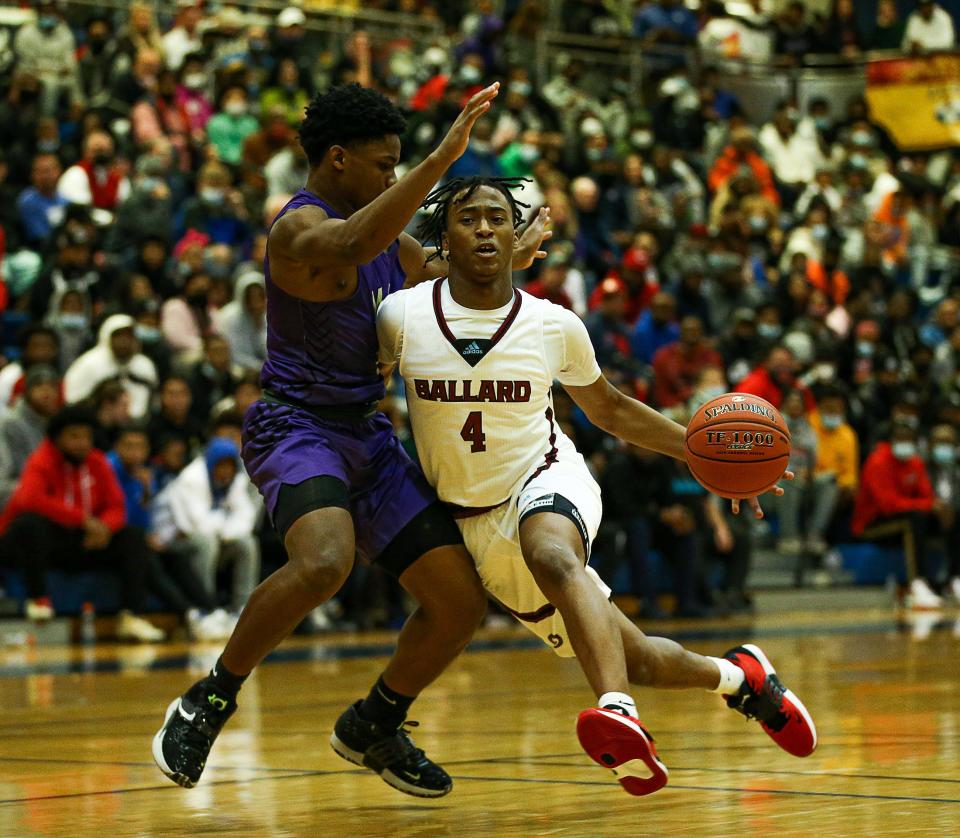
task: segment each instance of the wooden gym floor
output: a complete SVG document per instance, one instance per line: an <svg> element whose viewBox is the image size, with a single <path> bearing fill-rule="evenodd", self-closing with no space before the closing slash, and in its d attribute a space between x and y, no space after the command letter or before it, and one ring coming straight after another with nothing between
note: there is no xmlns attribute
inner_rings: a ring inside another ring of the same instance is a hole
<svg viewBox="0 0 960 838"><path fill-rule="evenodd" d="M326 744L331 724L343 707L362 694L381 668L392 638L374 635L290 641L242 689L240 709L216 745L200 786L188 792L166 781L151 762L150 741L168 702L211 664L219 649L193 646L68 648L0 651L0 836L83 835L528 836L889 836L960 836L960 613L913 623L884 610L780 613L747 620L661 626L696 651L718 654L748 637L763 646L789 686L802 696L818 723L821 747L809 760L797 760L776 749L755 723L748 723L708 692L637 691L638 705L671 772L671 785L649 798L632 798L580 751L573 730L575 716L591 699L574 664L557 659L521 632L486 633L415 706L419 742L454 775L454 792L437 802L399 795L371 774L339 760Z"/></svg>

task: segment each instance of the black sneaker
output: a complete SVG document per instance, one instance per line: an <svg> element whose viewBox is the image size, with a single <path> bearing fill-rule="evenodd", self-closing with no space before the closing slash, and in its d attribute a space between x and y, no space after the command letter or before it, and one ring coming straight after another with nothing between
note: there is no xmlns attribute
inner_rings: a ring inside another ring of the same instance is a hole
<svg viewBox="0 0 960 838"><path fill-rule="evenodd" d="M362 702L358 701L344 712L337 721L330 741L334 751L348 762L370 768L389 785L400 791L414 796L431 798L444 796L452 790L452 779L442 768L426 757L423 751L414 745L404 727L390 730L361 718L357 710ZM406 726L417 726L417 722L407 721Z"/></svg>
<svg viewBox="0 0 960 838"><path fill-rule="evenodd" d="M174 700L167 708L164 726L155 735L152 745L153 757L160 770L169 778L184 788L193 788L199 780L211 748L221 729L237 708L236 701L223 696L204 679L195 684L182 696Z"/></svg>

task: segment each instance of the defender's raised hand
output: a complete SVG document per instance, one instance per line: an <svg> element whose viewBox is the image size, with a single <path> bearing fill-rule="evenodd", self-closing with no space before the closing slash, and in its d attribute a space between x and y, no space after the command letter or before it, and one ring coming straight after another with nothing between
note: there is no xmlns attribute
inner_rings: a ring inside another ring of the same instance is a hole
<svg viewBox="0 0 960 838"><path fill-rule="evenodd" d="M477 120L490 109L492 101L498 94L500 86L499 82L495 82L477 93L470 99L447 133L437 150L436 154L448 165L458 159L466 150L471 132Z"/></svg>
<svg viewBox="0 0 960 838"><path fill-rule="evenodd" d="M550 207L542 207L534 218L526 227L519 240L519 244L514 253L513 264L513 270L527 269L536 259L546 258L547 252L542 249L542 244L553 235L552 230L547 229L550 223Z"/></svg>

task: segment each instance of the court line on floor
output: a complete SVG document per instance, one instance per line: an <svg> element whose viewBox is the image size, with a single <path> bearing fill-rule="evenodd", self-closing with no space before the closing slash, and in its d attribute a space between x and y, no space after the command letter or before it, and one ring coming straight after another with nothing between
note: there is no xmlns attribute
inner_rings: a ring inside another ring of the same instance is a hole
<svg viewBox="0 0 960 838"><path fill-rule="evenodd" d="M736 636L742 640L765 638L769 639L829 635L883 633L898 629L896 623L891 621L863 623L782 627L750 627L740 626L682 629L657 635L681 641L721 639ZM40 674L60 675L71 674L96 674L126 671L154 671L186 668L197 659L189 654L180 653L175 655L163 656L141 666L134 666L120 660L75 661L26 665L0 666L0 677L21 677ZM395 649L395 642L346 644L341 646L303 646L276 649L264 660L266 664L289 662L321 662L389 656ZM473 653L496 651L544 649L544 643L531 635L511 638L477 640L471 643L466 652Z"/></svg>
<svg viewBox="0 0 960 838"><path fill-rule="evenodd" d="M897 802L922 802L952 804L960 804L960 799L865 794L758 788L695 786L671 784L666 787L667 791L674 790L741 793L746 794L768 794L788 796L803 796L854 799L864 799ZM480 777L453 775L454 781L509 782L561 785L589 786L596 785L611 785L610 781L598 781L526 778Z"/></svg>
<svg viewBox="0 0 960 838"><path fill-rule="evenodd" d="M326 769L308 769L274 768L266 766L235 766L211 764L210 768L216 771L243 771L266 774L265 776L205 781L204 786L215 786L274 779L278 780L295 778L364 775L368 769L359 768L330 770ZM672 785L668 787L675 790L716 791L880 800L946 803L960 803L960 799L891 795L756 788ZM959 779L861 774L845 774L829 772L674 766L670 770L696 772L764 774L858 780L882 780L956 784ZM541 756L497 757L444 761L446 766L461 765L500 764L565 767L580 767L569 763L544 761L561 758L585 758L579 751ZM153 762L107 761L35 757L0 757L0 762L14 762L138 767L153 768ZM558 778L512 778L453 775L453 780L579 785L610 785L610 781L596 780L574 780ZM39 800L45 800L172 789L174 784L165 785L0 800L0 805Z"/></svg>

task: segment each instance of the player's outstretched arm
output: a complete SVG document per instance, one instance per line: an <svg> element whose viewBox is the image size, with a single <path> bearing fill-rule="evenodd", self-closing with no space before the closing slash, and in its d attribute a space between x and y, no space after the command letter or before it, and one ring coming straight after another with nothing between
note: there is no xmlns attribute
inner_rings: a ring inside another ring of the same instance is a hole
<svg viewBox="0 0 960 838"><path fill-rule="evenodd" d="M489 110L499 90L499 83L494 83L471 98L436 150L395 184L386 190L373 201L346 219L332 219L315 206L287 214L273 227L270 244L271 253L301 263L333 269L365 264L387 249L400 235L428 193L450 165L464 153L472 129L478 118Z"/></svg>
<svg viewBox="0 0 960 838"><path fill-rule="evenodd" d="M684 448L685 428L646 405L623 394L602 375L593 384L580 387L564 386L572 398L594 425L627 442L684 461ZM749 504L757 518L763 518L763 513L757 498L750 498ZM733 514L739 514L740 500L731 500ZM778 486L771 491L776 495L783 495L783 489ZM783 479L793 479L792 473L786 472Z"/></svg>
<svg viewBox="0 0 960 838"><path fill-rule="evenodd" d="M412 287L424 281L448 275L448 262L443 254L436 254L436 247L424 247L413 237L405 233L401 237L400 260L407 277L405 287ZM526 226L514 251L512 266L514 270L525 270L537 259L545 258L547 254L542 248L544 242L553 236L552 230L547 229L550 222L550 207L542 207L537 214Z"/></svg>

